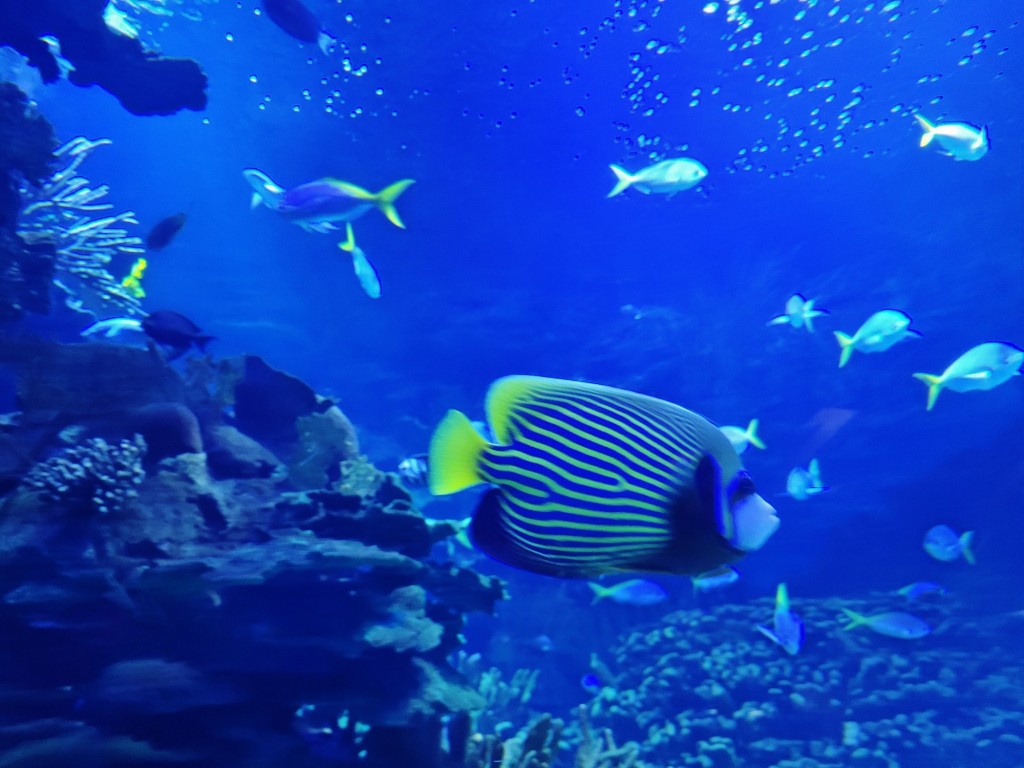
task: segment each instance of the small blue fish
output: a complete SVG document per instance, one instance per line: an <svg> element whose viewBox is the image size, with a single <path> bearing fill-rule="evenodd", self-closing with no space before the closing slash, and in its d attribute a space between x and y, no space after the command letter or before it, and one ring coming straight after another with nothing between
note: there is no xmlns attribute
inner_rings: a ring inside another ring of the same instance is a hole
<svg viewBox="0 0 1024 768"><path fill-rule="evenodd" d="M807 469L798 467L791 470L787 478L786 492L793 498L797 500L805 500L830 489L823 485L818 459L812 459Z"/></svg>
<svg viewBox="0 0 1024 768"><path fill-rule="evenodd" d="M800 617L795 613L791 611L787 587L785 583L780 583L777 588L776 599L772 630L760 625L756 627L759 632L782 648L790 655L796 655L801 649L805 636L805 627Z"/></svg>
<svg viewBox="0 0 1024 768"><path fill-rule="evenodd" d="M933 596L941 596L947 594L947 590L940 585L930 582L915 582L898 590L898 594L904 596L907 600L912 602Z"/></svg>
<svg viewBox="0 0 1024 768"><path fill-rule="evenodd" d="M736 583L740 577L739 571L735 568L731 566L724 566L724 567L701 574L692 578L693 588L695 593L708 593L720 590L728 587Z"/></svg>
<svg viewBox="0 0 1024 768"><path fill-rule="evenodd" d="M604 686L602 681L598 675L593 672L588 672L581 676L580 685L585 692L591 695L595 695L599 693Z"/></svg>
<svg viewBox="0 0 1024 768"><path fill-rule="evenodd" d="M950 562L963 558L968 564L974 565L976 560L971 548L974 532L968 531L962 534L957 534L951 527L944 525L938 525L928 530L924 536L923 547L928 554L939 561Z"/></svg>
<svg viewBox="0 0 1024 768"><path fill-rule="evenodd" d="M380 297L382 288L380 279L375 269L366 256L362 249L356 245L353 229L351 223L346 223L347 240L343 243L339 243L338 247L352 254L354 271L364 292L371 298L376 299Z"/></svg>
<svg viewBox="0 0 1024 768"><path fill-rule="evenodd" d="M1024 363L1024 350L1013 344L1001 342L986 342L972 348L960 356L939 375L916 373L912 375L928 386L927 410L932 410L939 394L944 389L960 392L990 390L1016 376L1021 375L1021 368Z"/></svg>
<svg viewBox="0 0 1024 768"><path fill-rule="evenodd" d="M338 223L353 221L376 206L392 224L400 228L406 228L393 203L415 180L406 179L393 183L376 194L354 184L331 178L323 178L286 190L259 170L250 168L243 171L243 176L253 189L250 206L254 208L262 204L308 231L327 232L335 230Z"/></svg>
<svg viewBox="0 0 1024 768"><path fill-rule="evenodd" d="M616 177L616 184L607 197L611 198L620 194L631 186L644 194L654 193L672 195L696 186L708 176L708 169L700 162L688 158L665 159L633 174L616 165L609 165Z"/></svg>
<svg viewBox="0 0 1024 768"><path fill-rule="evenodd" d="M594 594L591 604L595 604L601 600L607 598L618 604L637 606L647 606L659 604L665 600L668 595L662 587L653 581L642 579L632 579L606 587L593 581L588 584Z"/></svg>
<svg viewBox="0 0 1024 768"><path fill-rule="evenodd" d="M801 294L795 293L787 300L784 313L776 316L768 321L768 325L775 325L788 324L797 329L804 327L810 332L814 332L813 323L814 318L830 314L827 309L815 308L815 299L808 300Z"/></svg>
<svg viewBox="0 0 1024 768"><path fill-rule="evenodd" d="M903 612L886 612L872 616L866 616L843 607L842 612L849 618L849 623L842 628L845 632L864 625L876 633L889 637L899 639L919 639L928 635L932 631L930 626L925 622L917 617Z"/></svg>
<svg viewBox="0 0 1024 768"><path fill-rule="evenodd" d="M854 350L864 353L879 353L889 349L901 340L923 336L918 330L909 328L912 322L911 317L903 311L892 309L885 309L871 315L852 336L837 331L833 332L841 349L839 368L846 366Z"/></svg>

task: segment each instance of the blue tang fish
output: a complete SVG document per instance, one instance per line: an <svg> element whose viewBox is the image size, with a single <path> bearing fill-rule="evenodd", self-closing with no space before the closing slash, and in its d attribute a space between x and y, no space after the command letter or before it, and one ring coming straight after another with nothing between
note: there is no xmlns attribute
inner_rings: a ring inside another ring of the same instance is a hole
<svg viewBox="0 0 1024 768"><path fill-rule="evenodd" d="M404 225L394 205L396 200L415 180L406 179L393 183L376 194L354 184L331 178L323 178L286 190L261 171L249 168L243 171L243 176L253 189L250 207L254 208L262 204L308 231L327 232L335 230L339 222L351 222L376 206L395 226L405 229Z"/></svg>
<svg viewBox="0 0 1024 768"><path fill-rule="evenodd" d="M485 405L494 442L488 442L461 411L450 410L433 434L429 452L430 488L435 495L447 495L484 482L492 484L475 511L468 531L476 547L497 560L528 571L566 578L586 578L604 573L639 572L697 575L731 562L762 546L779 526L774 508L759 495L727 438L708 419L674 404L639 394L600 385L528 376L509 376L491 384Z"/></svg>

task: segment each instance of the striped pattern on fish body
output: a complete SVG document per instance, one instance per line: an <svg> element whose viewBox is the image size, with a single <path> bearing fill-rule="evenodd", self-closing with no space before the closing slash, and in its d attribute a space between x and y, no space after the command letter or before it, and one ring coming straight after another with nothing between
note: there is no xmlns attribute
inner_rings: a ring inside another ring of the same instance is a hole
<svg viewBox="0 0 1024 768"><path fill-rule="evenodd" d="M497 380L489 392L486 411L498 444L488 444L475 432L467 432L468 418L453 410L439 428L431 445L431 483L434 494L450 493L481 481L497 486L485 495L470 527L475 543L492 557L526 569L561 576L584 576L606 572L644 570L676 573L702 573L743 554L731 549L708 522L726 501L722 484L712 478L701 487L720 498L708 498L698 490L698 466L714 466L718 478L744 475L738 456L725 437L714 425L695 413L665 401L600 385L518 376ZM464 441L461 447L448 451L454 427ZM711 558L703 552L718 549Z"/></svg>

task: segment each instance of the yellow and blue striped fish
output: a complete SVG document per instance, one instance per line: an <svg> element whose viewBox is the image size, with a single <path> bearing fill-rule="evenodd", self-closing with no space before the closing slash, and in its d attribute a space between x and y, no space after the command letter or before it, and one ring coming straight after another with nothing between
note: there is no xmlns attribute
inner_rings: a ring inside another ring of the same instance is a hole
<svg viewBox="0 0 1024 768"><path fill-rule="evenodd" d="M761 546L779 525L774 509L757 494L736 452L720 430L698 414L663 400L600 385L527 376L511 376L495 381L487 394L486 411L495 442L489 444L461 411L449 411L433 435L429 452L430 486L433 495L449 494L482 483L492 483L475 510L469 531L474 545L495 559L525 570L561 577L587 577L610 572L639 571L695 575L722 566Z"/></svg>

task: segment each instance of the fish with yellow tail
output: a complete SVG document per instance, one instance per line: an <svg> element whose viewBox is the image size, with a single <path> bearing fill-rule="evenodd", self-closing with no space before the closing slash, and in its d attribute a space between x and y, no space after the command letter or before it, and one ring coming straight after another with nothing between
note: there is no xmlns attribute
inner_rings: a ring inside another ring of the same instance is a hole
<svg viewBox="0 0 1024 768"><path fill-rule="evenodd" d="M564 578L590 578L606 573L643 572L698 575L735 561L764 545L780 524L775 509L758 494L726 436L704 417L674 404L633 392L594 384L530 376L511 376L494 381L487 394L486 411L493 440L486 439L462 412L450 410L434 432L429 449L430 490L442 496L481 484L490 484L472 515L468 534L476 547L494 559L524 570Z"/></svg>
<svg viewBox="0 0 1024 768"><path fill-rule="evenodd" d="M396 199L415 181L411 179L400 180L375 193L351 183L332 178L323 178L288 189L282 187L261 171L251 168L243 171L243 176L253 189L250 207L255 208L261 204L308 231L329 232L336 230L339 223L354 221L376 206L391 223L400 228L406 228L395 207Z"/></svg>
<svg viewBox="0 0 1024 768"><path fill-rule="evenodd" d="M752 445L758 449L765 450L766 446L756 433L759 425L759 419L756 418L751 420L745 430L738 426L729 425L720 427L721 432L726 435L735 450L740 454L744 453L748 445Z"/></svg>
<svg viewBox="0 0 1024 768"><path fill-rule="evenodd" d="M885 612L871 616L867 616L846 608L841 608L849 622L842 627L845 632L860 627L866 627L878 634L892 638L905 640L920 639L930 634L932 629L926 622L915 616L902 612Z"/></svg>
<svg viewBox="0 0 1024 768"><path fill-rule="evenodd" d="M941 391L947 389L958 392L990 390L1016 376L1021 375L1021 368L1024 363L1024 350L1013 344L1002 342L985 342L970 349L950 364L942 374L916 373L912 375L928 387L928 396L926 410L932 410Z"/></svg>
<svg viewBox="0 0 1024 768"><path fill-rule="evenodd" d="M989 151L989 139L987 127L979 128L968 123L961 122L933 123L919 114L915 114L916 119L924 132L920 139L920 148L928 147L933 141L941 147L942 153L956 160L969 161L978 161Z"/></svg>
<svg viewBox="0 0 1024 768"><path fill-rule="evenodd" d="M773 624L771 628L759 625L755 629L791 655L799 653L805 638L805 629L803 621L796 613L791 610L789 597L786 584L781 582L777 587L775 608L773 616Z"/></svg>
<svg viewBox="0 0 1024 768"><path fill-rule="evenodd" d="M632 174L618 165L609 165L616 177L616 184L606 197L610 198L618 195L632 187L644 194L653 193L671 195L691 188L701 183L708 174L708 169L700 162L687 158L665 159Z"/></svg>
<svg viewBox="0 0 1024 768"><path fill-rule="evenodd" d="M839 368L846 367L854 350L864 353L876 353L886 351L901 340L922 336L920 331L910 328L912 320L908 314L900 310L884 309L871 315L852 336L838 331L833 332L841 349L839 364Z"/></svg>
<svg viewBox="0 0 1024 768"><path fill-rule="evenodd" d="M377 272L364 253L356 244L351 223L346 223L347 240L337 246L352 255L354 272L364 292L371 298L376 299L381 296L382 286Z"/></svg>

